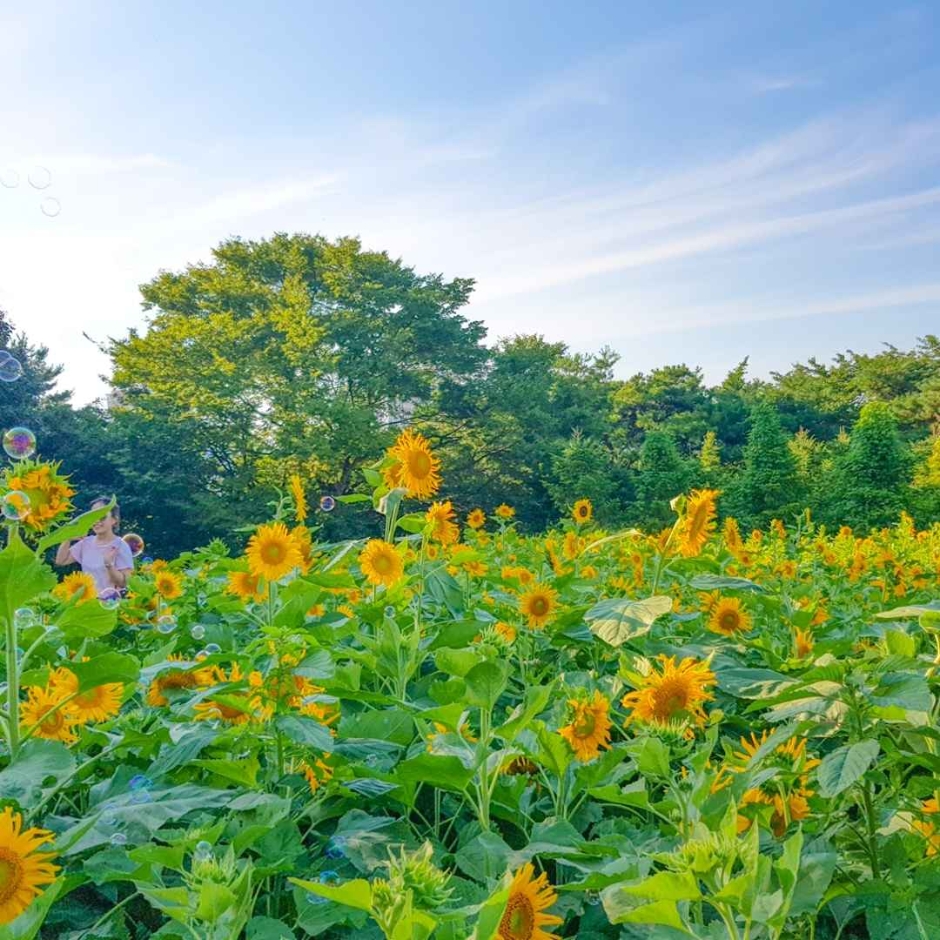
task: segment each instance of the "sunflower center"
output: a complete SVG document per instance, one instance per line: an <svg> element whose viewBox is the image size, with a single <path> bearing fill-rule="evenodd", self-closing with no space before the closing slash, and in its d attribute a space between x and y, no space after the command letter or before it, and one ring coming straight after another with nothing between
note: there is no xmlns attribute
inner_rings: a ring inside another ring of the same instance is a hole
<svg viewBox="0 0 940 940"><path fill-rule="evenodd" d="M502 940L531 940L534 932L534 910L528 898L523 895L516 894L511 896L508 902L507 907L499 926L499 934Z"/></svg>
<svg viewBox="0 0 940 940"><path fill-rule="evenodd" d="M431 460L428 454L421 451L417 451L408 455L407 462L408 468L412 476L421 479L428 476L431 470Z"/></svg>
<svg viewBox="0 0 940 940"><path fill-rule="evenodd" d="M533 597L530 603L530 610L533 615L540 617L547 614L549 606L546 598L541 596Z"/></svg>
<svg viewBox="0 0 940 940"><path fill-rule="evenodd" d="M678 712L686 710L688 702L688 689L685 683L680 680L666 680L654 693L654 705L656 717L662 720L669 719Z"/></svg>
<svg viewBox="0 0 940 940"><path fill-rule="evenodd" d="M373 566L378 573L382 574L386 574L390 573L392 565L392 559L385 554L378 554L373 560Z"/></svg>
<svg viewBox="0 0 940 940"><path fill-rule="evenodd" d="M0 905L4 904L14 896L22 884L24 871L21 857L7 847L0 847Z"/></svg>
<svg viewBox="0 0 940 940"><path fill-rule="evenodd" d="M725 611L720 618L720 624L723 630L729 632L733 632L739 627L739 619L737 613L733 611Z"/></svg>
<svg viewBox="0 0 940 940"><path fill-rule="evenodd" d="M268 542L262 548L260 554L265 563L272 565L283 563L285 556L284 546L277 542Z"/></svg>
<svg viewBox="0 0 940 940"><path fill-rule="evenodd" d="M589 738L594 734L596 726L596 717L592 711L584 711L577 717L573 723L573 728L576 736L580 738Z"/></svg>

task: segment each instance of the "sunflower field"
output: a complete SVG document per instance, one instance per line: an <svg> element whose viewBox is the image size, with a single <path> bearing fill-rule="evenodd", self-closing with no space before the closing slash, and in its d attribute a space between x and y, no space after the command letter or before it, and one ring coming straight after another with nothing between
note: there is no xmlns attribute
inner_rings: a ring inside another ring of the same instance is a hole
<svg viewBox="0 0 940 940"><path fill-rule="evenodd" d="M59 466L33 459L15 460L4 473L0 598L6 676L0 712L0 938L282 940L307 937L406 940L543 940L563 937L728 940L940 938L940 525L918 532L907 516L880 532L825 531L806 513L748 533L720 514L721 495L708 488L675 497L675 522L662 532L601 531L585 498L545 536L520 535L512 506L453 507L437 459L422 435L406 430L381 462L362 471L373 492L374 538L337 544L318 539L318 519L370 497L313 497L296 478L236 557L220 542L166 561L148 559L140 536L125 536L138 562L125 596L98 597L92 578L76 571L60 579L45 560L56 545L85 535L107 506L74 518L69 482Z"/></svg>

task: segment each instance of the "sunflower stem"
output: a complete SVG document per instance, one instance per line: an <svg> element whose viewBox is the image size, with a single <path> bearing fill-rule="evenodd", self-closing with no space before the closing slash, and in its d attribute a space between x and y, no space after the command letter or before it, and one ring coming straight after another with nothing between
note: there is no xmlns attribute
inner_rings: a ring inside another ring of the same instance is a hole
<svg viewBox="0 0 940 940"><path fill-rule="evenodd" d="M19 678L17 658L17 630L13 610L7 609L5 620L7 691L6 713L8 737L12 764L15 759L20 746L19 731Z"/></svg>

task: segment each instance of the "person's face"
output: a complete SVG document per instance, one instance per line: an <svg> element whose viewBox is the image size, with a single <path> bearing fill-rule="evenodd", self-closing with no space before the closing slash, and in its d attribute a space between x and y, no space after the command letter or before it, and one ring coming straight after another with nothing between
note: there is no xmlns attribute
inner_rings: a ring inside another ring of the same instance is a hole
<svg viewBox="0 0 940 940"><path fill-rule="evenodd" d="M116 521L112 513L109 510L108 514L98 521L91 527L95 535L106 534L113 532ZM100 503L95 505L91 508L96 509L102 508L106 504Z"/></svg>

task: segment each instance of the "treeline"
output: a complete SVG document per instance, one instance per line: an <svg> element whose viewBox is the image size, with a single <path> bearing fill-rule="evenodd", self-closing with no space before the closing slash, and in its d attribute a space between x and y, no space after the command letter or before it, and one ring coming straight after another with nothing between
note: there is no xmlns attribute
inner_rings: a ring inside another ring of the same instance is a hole
<svg viewBox="0 0 940 940"><path fill-rule="evenodd" d="M364 490L359 467L379 458L403 424L418 425L442 457L447 494L461 510L511 503L525 528L547 527L579 497L590 497L602 525L656 528L670 520L669 499L697 485L722 490L721 510L749 526L790 518L808 505L818 521L864 529L890 523L906 508L921 525L940 519L940 339L927 335L911 351L889 347L874 356L846 352L829 365L812 360L765 380L749 380L744 360L718 385L708 386L699 369L676 364L621 380L613 377L618 354L609 349L585 356L538 336L518 336L487 346L484 326L463 316L474 281L422 275L384 253L364 251L358 240L280 234L259 242L231 239L215 249L213 262L161 274L141 288L149 325L107 344L113 364L109 404L76 408L56 384L62 368L0 316L0 343L24 363L24 378L0 386L0 424L26 424L36 432L43 456L62 460L84 500L106 491L119 494L127 526L141 530L154 552L170 555L220 537L235 543L238 529L266 517L290 473L300 473L312 500ZM357 503L320 517L328 539L370 531L369 511Z"/></svg>

